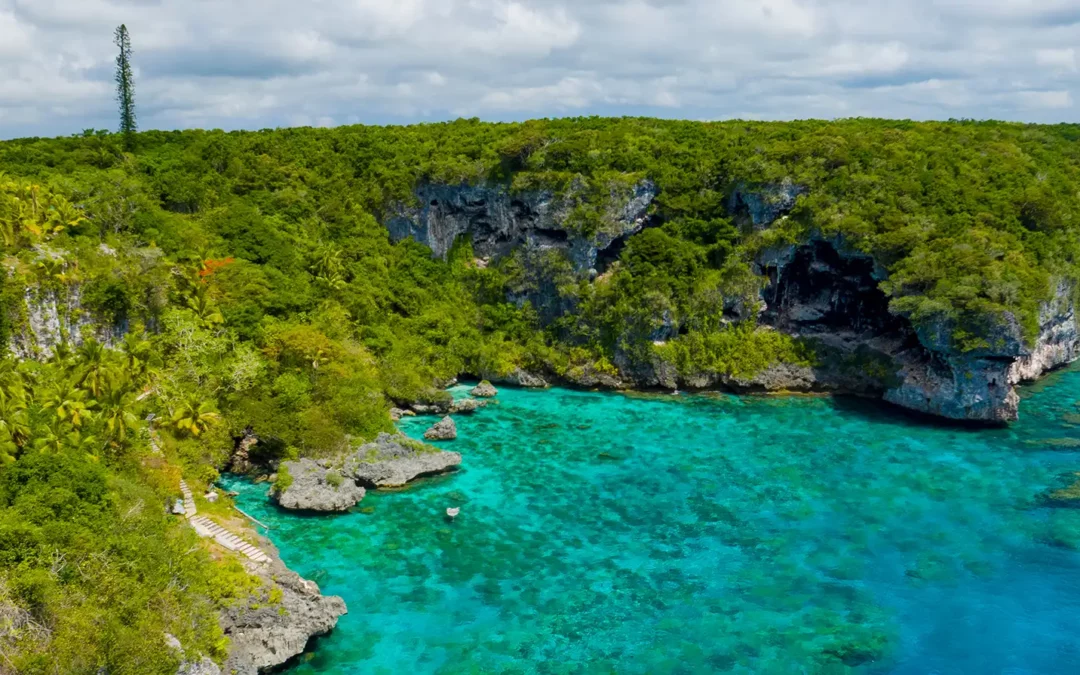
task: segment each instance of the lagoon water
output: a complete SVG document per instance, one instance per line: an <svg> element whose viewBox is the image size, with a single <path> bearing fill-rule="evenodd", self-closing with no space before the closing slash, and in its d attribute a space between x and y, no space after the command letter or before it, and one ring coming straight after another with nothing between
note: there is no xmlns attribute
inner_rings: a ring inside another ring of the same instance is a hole
<svg viewBox="0 0 1080 675"><path fill-rule="evenodd" d="M270 533L288 566L346 600L351 612L288 673L763 673L1039 674L1080 673L1080 509L1047 506L1046 492L1069 485L1080 467L1079 428L1080 371L1061 372L1023 393L1022 420L1008 429L972 429L916 419L876 404L845 399L643 395L502 389L497 404L458 420L459 440L443 445L464 454L463 471L397 492L369 494L351 515L306 517L280 511L266 502L265 487L232 480L240 507L274 527ZM403 431L419 438L431 418L404 421ZM455 523L444 519L447 506L462 507Z"/></svg>

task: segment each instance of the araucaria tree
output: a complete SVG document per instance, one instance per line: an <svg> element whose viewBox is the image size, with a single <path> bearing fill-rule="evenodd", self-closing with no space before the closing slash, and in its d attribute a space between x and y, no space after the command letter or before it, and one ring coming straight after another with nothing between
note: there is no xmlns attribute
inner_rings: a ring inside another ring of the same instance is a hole
<svg viewBox="0 0 1080 675"><path fill-rule="evenodd" d="M132 52L129 35L126 26L122 24L116 29L114 38L116 45L120 50L116 60L116 70L117 98L119 106L120 120L120 132L124 137L125 146L128 150L132 149L135 133L137 129L134 95L134 82L131 66L131 58Z"/></svg>

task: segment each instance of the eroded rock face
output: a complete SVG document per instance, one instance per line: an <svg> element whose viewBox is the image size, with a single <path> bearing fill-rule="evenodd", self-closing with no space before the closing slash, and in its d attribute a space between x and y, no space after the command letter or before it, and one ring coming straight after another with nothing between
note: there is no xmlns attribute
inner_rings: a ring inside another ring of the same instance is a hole
<svg viewBox="0 0 1080 675"><path fill-rule="evenodd" d="M359 486L352 477L345 477L336 469L328 468L313 460L307 458L283 463L292 479L291 484L283 491L274 493L274 499L284 508L295 510L323 512L343 512L362 500L365 495L365 489Z"/></svg>
<svg viewBox="0 0 1080 675"><path fill-rule="evenodd" d="M483 374L484 379L494 383L506 384L528 388L545 388L551 386L546 379L538 374L529 372L519 368L507 374L503 375L492 372Z"/></svg>
<svg viewBox="0 0 1080 675"><path fill-rule="evenodd" d="M363 445L344 461L343 474L351 477L363 485L374 488L399 487L419 477L443 473L456 469L462 462L461 454L454 452L446 452L399 434L380 433L374 442Z"/></svg>
<svg viewBox="0 0 1080 675"><path fill-rule="evenodd" d="M884 400L912 410L957 420L1004 423L1018 419L1019 397L1008 380L1009 362L960 356L945 356L932 353L923 358L904 363L900 372L901 384L886 391L883 396Z"/></svg>
<svg viewBox="0 0 1080 675"><path fill-rule="evenodd" d="M954 343L955 325L949 320L925 323L915 330L907 318L889 312L887 297L876 286L887 274L869 256L848 250L840 239L817 239L802 245L765 253L758 265L770 282L761 295L766 305L760 321L790 334L815 339L826 348L826 358L808 374L806 369L788 369L790 378L774 372L768 375L772 383L793 390L815 389L836 390L880 396L885 400L912 410L957 420L999 423L1017 419L1019 400L1013 386L1078 358L1080 345L1070 285L1062 284L1040 311L1040 331L1033 347L1026 346L1020 325L1007 313L982 329L985 345L966 351Z"/></svg>
<svg viewBox="0 0 1080 675"><path fill-rule="evenodd" d="M734 216L736 220L748 220L752 229L758 231L766 228L794 207L798 196L808 191L805 186L797 185L788 179L779 183L759 185L740 184L732 191L728 201L728 212Z"/></svg>
<svg viewBox="0 0 1080 675"><path fill-rule="evenodd" d="M281 593L281 603L269 602L269 596L254 599L245 604L228 608L221 613L220 621L224 632L230 639L230 652L223 671L239 675L256 675L260 672L283 664L293 657L303 652L310 638L327 633L335 627L340 616L347 612L344 601L338 596L323 596L316 583L304 579L276 561L272 566L257 566L252 571L263 579L268 588L278 588Z"/></svg>
<svg viewBox="0 0 1080 675"><path fill-rule="evenodd" d="M177 671L176 675L221 675L221 669L209 657L203 657L197 661L183 662Z"/></svg>
<svg viewBox="0 0 1080 675"><path fill-rule="evenodd" d="M413 403L409 406L415 414L422 415L445 415L451 411L452 405L452 401L447 401L443 402L427 403Z"/></svg>
<svg viewBox="0 0 1080 675"><path fill-rule="evenodd" d="M49 357L60 343L65 342L74 347L81 345L88 334L103 344L112 345L123 336L127 329L126 324L111 326L100 325L82 306L81 287L77 284L66 288L62 294L50 289L27 287L24 293L26 321L11 337L10 351L19 359L36 359Z"/></svg>
<svg viewBox="0 0 1080 675"><path fill-rule="evenodd" d="M1011 365L1008 374L1009 382L1014 384L1034 380L1051 370L1072 362L1080 357L1080 333L1077 326L1077 320L1073 298L1076 291L1072 285L1062 282L1056 286L1054 297L1040 308L1040 332L1032 349L1026 353L1021 354Z"/></svg>
<svg viewBox="0 0 1080 675"><path fill-rule="evenodd" d="M250 455L252 449L259 441L252 428L248 427L238 442L230 460L229 471L238 474L249 474L256 468L251 460Z"/></svg>
<svg viewBox="0 0 1080 675"><path fill-rule="evenodd" d="M657 193L656 186L646 179L626 189L612 187L610 200L604 205L599 232L586 236L576 232L569 225L573 211L580 201L572 187L569 194L558 195L551 191L512 192L504 185L469 185L421 184L415 190L419 205L398 206L385 221L392 239L397 241L411 237L430 248L435 256L445 259L457 236L470 234L476 255L485 258L506 256L516 248L557 249L565 251L580 273L595 267L598 253L604 251L616 241L640 230L645 224L650 206Z"/></svg>

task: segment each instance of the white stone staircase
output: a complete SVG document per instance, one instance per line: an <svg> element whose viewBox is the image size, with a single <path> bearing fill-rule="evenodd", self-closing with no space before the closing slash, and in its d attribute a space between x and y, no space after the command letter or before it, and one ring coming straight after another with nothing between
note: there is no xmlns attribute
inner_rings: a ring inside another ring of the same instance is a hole
<svg viewBox="0 0 1080 675"><path fill-rule="evenodd" d="M186 482L181 478L180 483L183 499L185 514L189 522L200 536L212 538L226 549L240 553L252 561L259 563L269 562L271 558L255 546L245 541L225 528L204 516L198 516L193 496Z"/></svg>
<svg viewBox="0 0 1080 675"><path fill-rule="evenodd" d="M180 482L180 486L183 497L184 508L186 517L190 518L196 515L196 508L192 493L185 481L181 478Z"/></svg>
<svg viewBox="0 0 1080 675"><path fill-rule="evenodd" d="M261 563L270 561L270 557L253 545L245 541L222 526L203 516L194 516L188 520L199 534L204 537L212 537L218 543L229 550L235 551L255 562Z"/></svg>

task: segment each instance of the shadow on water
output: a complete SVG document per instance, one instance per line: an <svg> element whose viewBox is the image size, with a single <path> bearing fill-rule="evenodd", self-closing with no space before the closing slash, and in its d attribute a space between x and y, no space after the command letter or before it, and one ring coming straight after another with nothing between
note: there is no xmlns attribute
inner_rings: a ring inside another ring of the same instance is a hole
<svg viewBox="0 0 1080 675"><path fill-rule="evenodd" d="M992 423L964 420L953 420L917 411L910 410L881 400L849 395L832 396L832 405L838 410L848 414L861 417L873 423L906 426L914 426L955 430L964 430L976 433L1003 429L1008 426L1003 423Z"/></svg>

